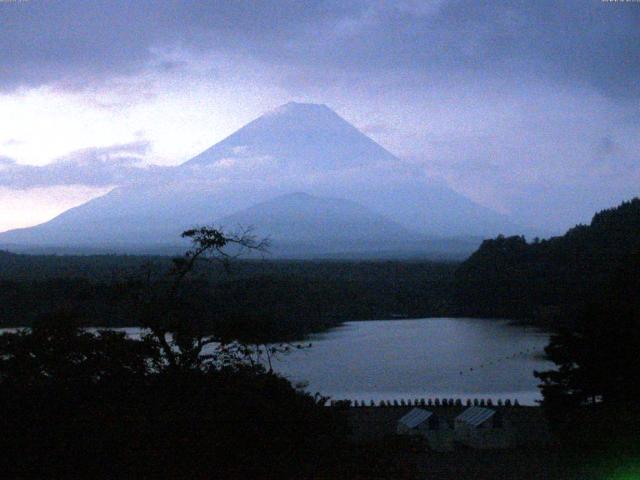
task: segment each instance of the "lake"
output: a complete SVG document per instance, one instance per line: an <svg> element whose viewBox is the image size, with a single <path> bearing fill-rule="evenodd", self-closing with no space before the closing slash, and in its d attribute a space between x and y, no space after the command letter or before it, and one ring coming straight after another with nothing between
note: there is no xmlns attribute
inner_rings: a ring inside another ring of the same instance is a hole
<svg viewBox="0 0 640 480"><path fill-rule="evenodd" d="M324 333L310 336L311 348L280 357L273 368L295 382L308 381L307 391L318 392L336 399L369 400L389 400L405 398L466 398L518 399L521 404L534 404L540 397L533 371L548 369L554 365L542 358L543 351L548 342L549 334L532 327L511 325L509 321L469 319L431 318L430 319L350 322Z"/></svg>
<svg viewBox="0 0 640 480"><path fill-rule="evenodd" d="M467 398L516 399L522 404L532 405L541 398L533 371L550 369L553 364L543 359L543 352L550 335L533 327L512 324L504 320L429 318L425 319L345 322L342 326L308 337L313 347L279 356L273 362L274 369L296 383L307 382L306 390L339 399L348 399L361 401L427 398ZM121 328L134 338L140 334L139 328Z"/></svg>

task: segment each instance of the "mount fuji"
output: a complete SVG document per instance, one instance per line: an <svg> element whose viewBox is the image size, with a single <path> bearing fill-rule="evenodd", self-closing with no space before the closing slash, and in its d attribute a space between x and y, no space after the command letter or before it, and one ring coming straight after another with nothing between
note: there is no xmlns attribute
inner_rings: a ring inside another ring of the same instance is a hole
<svg viewBox="0 0 640 480"><path fill-rule="evenodd" d="M372 255L383 252L427 254L450 249L469 254L483 237L517 232L518 228L505 216L477 204L440 183L428 179L420 169L397 158L324 105L289 103L254 120L220 142L183 164L169 169L151 179L118 187L103 196L71 209L42 225L0 233L0 244L17 249L65 249L104 252L154 252L161 248L180 247L179 233L195 225L212 224L232 230L238 226L253 226L257 236L270 236L276 256L313 256L360 252Z"/></svg>

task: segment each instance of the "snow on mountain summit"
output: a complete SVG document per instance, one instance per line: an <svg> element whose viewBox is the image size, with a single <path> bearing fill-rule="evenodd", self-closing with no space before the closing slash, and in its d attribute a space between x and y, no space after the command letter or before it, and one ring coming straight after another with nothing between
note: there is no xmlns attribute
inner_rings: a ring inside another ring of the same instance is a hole
<svg viewBox="0 0 640 480"><path fill-rule="evenodd" d="M420 237L487 236L518 231L508 218L473 202L442 184L427 177L421 167L404 162L368 137L325 105L291 102L266 113L192 159L151 181L121 186L103 196L76 207L41 225L0 234L0 244L104 247L175 242L182 230L201 224L247 222L261 228L261 234L279 236L291 251L313 243L316 253L353 243L364 246L363 237L372 252L391 247L396 251L425 248Z"/></svg>
<svg viewBox="0 0 640 480"><path fill-rule="evenodd" d="M185 163L184 166L200 166L214 164L225 159L247 157L270 157L287 167L305 171L332 170L348 167L358 167L382 161L392 162L397 160L392 154L370 139L328 107L321 104L300 103L290 102L262 115L212 147Z"/></svg>

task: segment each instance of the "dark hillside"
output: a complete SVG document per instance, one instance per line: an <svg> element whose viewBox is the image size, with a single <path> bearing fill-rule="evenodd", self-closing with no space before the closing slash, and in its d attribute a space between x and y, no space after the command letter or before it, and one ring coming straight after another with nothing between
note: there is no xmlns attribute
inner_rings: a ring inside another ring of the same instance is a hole
<svg viewBox="0 0 640 480"><path fill-rule="evenodd" d="M457 313L463 315L522 318L532 318L538 320L553 319L559 314L579 308L597 294L606 290L616 273L622 269L632 255L640 250L640 199L636 198L617 207L601 211L594 216L590 225L579 225L569 230L564 236L527 243L523 237L500 237L484 241L480 248L460 266L455 275L453 302Z"/></svg>
<svg viewBox="0 0 640 480"><path fill-rule="evenodd" d="M227 271L218 263L202 262L195 270L191 289L199 312L210 322L229 321L238 325L253 326L246 331L265 329L277 332L279 338L300 337L312 331L318 331L348 320L445 315L455 263L380 261L237 261ZM22 255L0 252L0 327L29 326L37 316L63 307L73 309L90 326L136 326L135 307L144 288L147 272L159 278L171 267L170 257L118 256L86 256Z"/></svg>

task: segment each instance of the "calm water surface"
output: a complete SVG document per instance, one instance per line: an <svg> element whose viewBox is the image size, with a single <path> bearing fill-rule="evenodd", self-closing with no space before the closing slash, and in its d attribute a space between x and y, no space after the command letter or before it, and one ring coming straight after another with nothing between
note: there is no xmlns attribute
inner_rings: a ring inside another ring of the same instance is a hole
<svg viewBox="0 0 640 480"><path fill-rule="evenodd" d="M530 327L510 325L508 321L471 319L431 318L433 319L350 322L328 332L311 336L312 348L295 352L280 358L273 367L294 382L308 381L307 390L312 393L319 392L337 399L345 398L357 400L443 397L464 398L517 398L522 404L532 404L540 397L533 371L547 369L553 365L542 359L541 355L550 335Z"/></svg>
<svg viewBox="0 0 640 480"><path fill-rule="evenodd" d="M296 383L305 382L310 393L318 392L335 399L370 400L383 400L425 398L468 398L517 399L523 404L534 404L540 397L533 371L548 369L554 365L542 359L543 348L548 344L549 334L532 327L510 325L508 321L470 319L430 318L430 319L348 322L327 332L310 336L311 348L280 356L273 363L274 369ZM139 336L139 328L122 328L131 336Z"/></svg>

